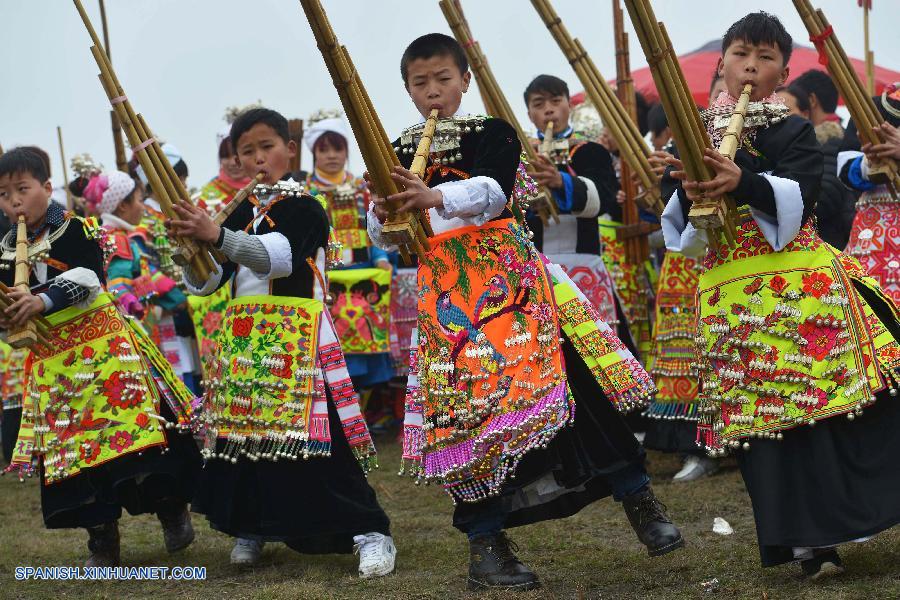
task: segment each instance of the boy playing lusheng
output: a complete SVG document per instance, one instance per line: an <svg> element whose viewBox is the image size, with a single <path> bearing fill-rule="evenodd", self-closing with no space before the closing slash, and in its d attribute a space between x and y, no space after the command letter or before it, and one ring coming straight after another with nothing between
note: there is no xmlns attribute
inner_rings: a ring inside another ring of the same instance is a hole
<svg viewBox="0 0 900 600"><path fill-rule="evenodd" d="M728 88L703 115L715 145L723 131L714 127L716 116L730 114L745 83L753 85L749 112L769 116L762 125L745 127L734 163L713 150L706 150L704 160L716 175L708 182L689 181L678 160L670 159L677 186L662 217L668 249L687 252L705 247L707 232L695 230L686 218L692 202L704 195L713 199L727 193L740 209L736 246L707 253L699 280L697 338L702 407L698 438L717 456L734 449L753 505L762 562L765 567L800 559L803 572L815 578L843 570L836 545L870 536L900 522L900 436L900 412L892 379L900 361L897 309L854 260L821 241L811 219L822 174L822 158L811 123L788 113L772 93L787 77L792 40L777 18L765 13L753 13L734 23L724 36L718 68Z"/></svg>
<svg viewBox="0 0 900 600"><path fill-rule="evenodd" d="M427 210L434 233L429 254L419 257L419 323L409 382L403 455L412 473L441 483L455 501L454 526L470 538L469 587L525 590L540 586L537 577L514 555L504 528L572 515L596 499L612 494L623 503L630 522L652 556L680 548L684 541L649 488L642 451L615 408L642 403L653 387L648 376L573 285L553 286L566 277L556 264L546 265L509 209L521 148L513 128L503 120L459 114L458 109L471 77L463 50L452 37L430 33L412 42L401 59L401 76L420 115L439 108L439 129L458 141L431 153L423 181L401 166L391 176L406 189L391 198L408 210ZM410 165L422 125L408 129L394 144L404 165ZM386 214L383 198L374 197L367 224L374 243L382 245L381 226Z"/></svg>
<svg viewBox="0 0 900 600"><path fill-rule="evenodd" d="M204 406L207 466L202 471L192 510L206 514L212 528L236 538L231 563L248 565L258 563L264 542L280 541L302 554L349 553L355 549L360 555L360 577L384 576L394 569L395 550L387 518L364 475L374 458L374 450L332 323L322 301L326 291L323 277L329 230L328 217L321 205L292 180L281 181L297 148L289 138L287 120L275 111L258 107L242 113L233 123L230 136L247 177L263 174L262 184L219 228L204 211L185 202L175 207L179 217L168 224L174 233L215 244L229 259L206 281L199 281L192 271L185 270L185 281L192 292L207 295L226 283L233 291L217 341L219 348Z"/></svg>
<svg viewBox="0 0 900 600"><path fill-rule="evenodd" d="M533 243L537 249L563 268L591 301L603 320L614 327L624 318L615 296L614 284L603 260L598 220L599 214L609 214L615 219L621 219L621 207L616 200L617 183L611 156L602 145L588 140L569 124L570 102L568 86L562 79L549 75L539 75L529 84L524 92L525 102L531 122L535 125L540 145L545 143L544 134L550 121L554 124L552 159L539 152L531 166L533 178L552 192L560 215L558 224L551 220L546 224L532 212L528 213L528 226L534 234ZM627 334L627 325L621 332Z"/></svg>
<svg viewBox="0 0 900 600"><path fill-rule="evenodd" d="M43 314L51 324L49 345L32 347L26 379L22 423L11 470L29 470L32 452L40 457L42 513L47 528L86 528L89 534L87 566L116 566L120 557L118 522L124 507L131 514L156 513L163 526L165 546L170 553L186 548L195 538L185 503L191 498L201 458L191 436L171 429L188 425L191 396L135 320L123 318L103 284L103 254L95 238L96 225L71 216L49 200L52 189L44 159L31 148L16 148L0 157L0 205L14 223L23 214L28 232L31 292L12 291L13 304L0 315L0 330L13 331L29 318ZM9 287L14 283L16 228L0 240L0 279Z"/></svg>

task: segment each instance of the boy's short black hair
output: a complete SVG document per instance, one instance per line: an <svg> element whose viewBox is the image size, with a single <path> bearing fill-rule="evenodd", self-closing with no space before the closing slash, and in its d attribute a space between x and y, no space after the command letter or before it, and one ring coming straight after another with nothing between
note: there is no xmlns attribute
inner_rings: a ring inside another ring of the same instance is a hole
<svg viewBox="0 0 900 600"><path fill-rule="evenodd" d="M276 133L286 144L290 141L288 121L285 117L278 112L274 110L266 108L254 108L241 113L235 120L232 125L229 136L236 151L239 144L240 137L257 124L261 123L267 125L273 129Z"/></svg>
<svg viewBox="0 0 900 600"><path fill-rule="evenodd" d="M831 77L825 72L816 69L812 69L805 72L798 77L791 83L791 87L798 86L804 90L808 95L815 94L819 103L826 113L832 113L836 110L839 96L838 91Z"/></svg>
<svg viewBox="0 0 900 600"><path fill-rule="evenodd" d="M0 177L23 173L30 175L42 183L50 180L49 162L48 155L41 149L31 146L25 146L11 149L0 156Z"/></svg>
<svg viewBox="0 0 900 600"><path fill-rule="evenodd" d="M410 62L420 59L427 59L437 56L450 56L462 74L466 73L469 67L465 52L455 38L441 33L430 33L415 39L405 50L401 58L400 69L404 84L408 89L408 67Z"/></svg>
<svg viewBox="0 0 900 600"><path fill-rule="evenodd" d="M565 81L552 75L542 74L536 77L529 83L524 92L524 100L527 107L531 94L546 93L553 97L560 96L564 96L568 100L570 97L568 86Z"/></svg>
<svg viewBox="0 0 900 600"><path fill-rule="evenodd" d="M660 135L665 128L668 127L668 120L663 105L660 103L656 103L649 109L647 117L649 131L655 136Z"/></svg>
<svg viewBox="0 0 900 600"><path fill-rule="evenodd" d="M724 54L728 47L736 41L743 41L753 45L770 44L778 48L783 56L783 64L787 65L790 59L792 51L792 38L777 17L762 11L749 14L730 26L722 39L722 53Z"/></svg>

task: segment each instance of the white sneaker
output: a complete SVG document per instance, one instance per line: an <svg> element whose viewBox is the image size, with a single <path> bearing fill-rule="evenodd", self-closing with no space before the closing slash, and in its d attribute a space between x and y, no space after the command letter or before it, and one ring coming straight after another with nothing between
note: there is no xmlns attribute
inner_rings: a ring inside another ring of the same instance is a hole
<svg viewBox="0 0 900 600"><path fill-rule="evenodd" d="M265 542L250 539L240 538L236 538L235 544L231 553L230 558L231 564L250 566L255 565L259 560Z"/></svg>
<svg viewBox="0 0 900 600"><path fill-rule="evenodd" d="M354 553L360 554L359 574L361 578L367 578L387 575L394 570L396 554L396 549L391 537L378 533L373 532L362 535L354 536Z"/></svg>
<svg viewBox="0 0 900 600"><path fill-rule="evenodd" d="M682 468L673 478L673 482L686 482L695 480L714 473L719 469L719 465L716 460L708 457L701 457L693 455L689 455L686 459Z"/></svg>

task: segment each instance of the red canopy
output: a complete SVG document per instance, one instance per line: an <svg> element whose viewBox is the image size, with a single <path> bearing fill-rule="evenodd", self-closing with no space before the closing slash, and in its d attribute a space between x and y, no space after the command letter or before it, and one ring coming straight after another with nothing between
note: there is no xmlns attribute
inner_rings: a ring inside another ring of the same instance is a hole
<svg viewBox="0 0 900 600"><path fill-rule="evenodd" d="M711 79L716 67L718 59L721 55L721 42L715 39L694 51L678 57L689 88L694 99L699 106L706 106L708 98ZM818 61L818 55L814 48L795 45L789 65L791 74L789 82L801 74L811 69L826 70ZM648 66L632 72L635 89L643 94L651 101L657 101L658 95ZM885 86L900 81L900 72L875 65L876 91L879 95ZM851 57L851 62L859 75L861 80L865 82L865 62ZM584 93L580 92L572 96L572 103L577 104L584 100ZM610 80L610 85L615 85L615 80ZM838 100L843 105L843 99Z"/></svg>

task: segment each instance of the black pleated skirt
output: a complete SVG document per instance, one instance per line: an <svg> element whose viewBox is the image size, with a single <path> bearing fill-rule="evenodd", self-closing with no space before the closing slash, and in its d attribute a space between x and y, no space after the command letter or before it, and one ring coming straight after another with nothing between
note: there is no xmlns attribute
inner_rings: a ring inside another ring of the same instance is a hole
<svg viewBox="0 0 900 600"><path fill-rule="evenodd" d="M195 486L202 462L198 447L190 433L178 433L173 430L165 431L169 451L164 452L162 448L152 448L139 453L128 454L98 466L87 469L75 476L47 485L41 485L41 499L43 518L47 528L84 528L111 522L121 517L123 507L131 515L157 512L162 502L169 506L174 503L189 503L194 494ZM168 406L162 401L161 412L169 421L174 420Z"/></svg>
<svg viewBox="0 0 900 600"><path fill-rule="evenodd" d="M282 542L298 552L309 554L352 553L353 536L373 532L390 535L390 521L378 502L375 494L343 434L337 413L329 399L328 406L332 445L331 456L292 461L283 459L276 462L261 460L254 462L242 457L234 464L220 460L210 460L201 471L198 489L191 509L195 512L205 514L212 528L234 537Z"/></svg>
<svg viewBox="0 0 900 600"><path fill-rule="evenodd" d="M810 547L831 546L876 534L900 522L900 399L892 396L885 390L877 394L877 400L852 421L840 415L820 421L813 426L803 426L784 432L784 440L751 440L749 451L740 451L736 456L752 502L763 566L772 566L793 560L792 547ZM856 287L898 340L900 329L889 308L866 288Z"/></svg>
<svg viewBox="0 0 900 600"><path fill-rule="evenodd" d="M546 449L532 449L520 462L513 477L505 481L500 495L474 503L459 503L454 510L453 525L464 533L486 512L507 514L504 527L514 527L573 515L592 502L611 495L612 491L607 475L633 465L643 469L644 453L622 416L604 394L586 365L567 338L562 346L569 383L576 403L574 424L561 430Z"/></svg>

